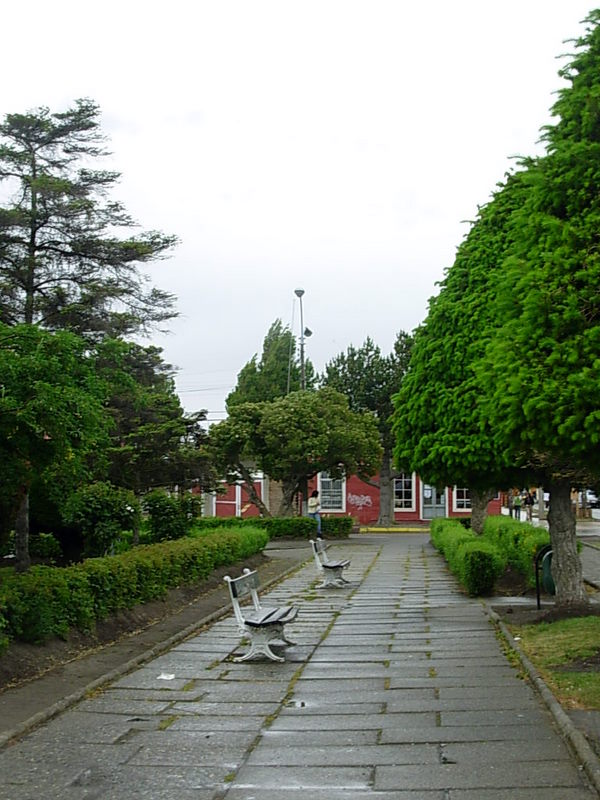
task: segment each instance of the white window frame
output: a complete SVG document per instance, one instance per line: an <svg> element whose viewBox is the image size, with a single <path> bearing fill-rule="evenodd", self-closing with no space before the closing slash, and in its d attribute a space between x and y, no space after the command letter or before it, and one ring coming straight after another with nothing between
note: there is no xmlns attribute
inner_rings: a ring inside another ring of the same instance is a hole
<svg viewBox="0 0 600 800"><path fill-rule="evenodd" d="M346 513L346 497L347 493L346 480L345 476L339 479L335 478L330 478L328 473L325 471L318 474L319 497L321 505L321 513ZM341 484L341 507L325 507L323 503L324 492L323 489L323 480L339 481Z"/></svg>
<svg viewBox="0 0 600 800"><path fill-rule="evenodd" d="M394 505L394 513L410 513L416 511L416 474L414 471L411 475L411 505L409 506L400 507L396 505L396 480L400 480L394 476L393 481ZM404 477L408 473L401 473Z"/></svg>
<svg viewBox="0 0 600 800"><path fill-rule="evenodd" d="M454 512L463 513L470 513L472 510L471 500L468 487L458 487L455 485L452 491L452 506ZM466 493L463 502L468 503L465 505L459 505L458 491Z"/></svg>

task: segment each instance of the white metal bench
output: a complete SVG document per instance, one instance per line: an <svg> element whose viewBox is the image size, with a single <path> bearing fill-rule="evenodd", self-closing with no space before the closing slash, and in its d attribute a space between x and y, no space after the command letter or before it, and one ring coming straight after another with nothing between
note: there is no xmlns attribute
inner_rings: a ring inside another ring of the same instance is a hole
<svg viewBox="0 0 600 800"><path fill-rule="evenodd" d="M315 540L310 539L314 557L319 572L324 578L321 587L339 587L349 583L343 576L343 571L352 563L348 560L330 561L327 555L325 543L320 539Z"/></svg>
<svg viewBox="0 0 600 800"><path fill-rule="evenodd" d="M235 616L242 637L250 637L250 650L243 655L232 659L237 662L244 661L258 655L264 655L275 661L282 662L286 660L272 651L270 645L276 641L285 645L295 644L284 635L284 626L295 619L299 609L293 606L271 607L270 608L261 606L258 595L259 583L259 577L257 572L246 568L239 578L223 577L228 585ZM241 609L240 600L249 595L253 604L246 609Z"/></svg>

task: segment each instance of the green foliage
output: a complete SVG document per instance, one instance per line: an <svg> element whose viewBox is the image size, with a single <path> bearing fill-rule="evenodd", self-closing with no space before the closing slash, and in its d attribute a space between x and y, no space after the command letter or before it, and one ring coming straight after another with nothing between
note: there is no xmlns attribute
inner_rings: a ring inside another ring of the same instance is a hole
<svg viewBox="0 0 600 800"><path fill-rule="evenodd" d="M371 413L357 413L350 410L347 398L332 389L325 388L315 392L303 391L293 393L269 403L245 404L231 408L228 419L211 428L211 439L222 465L227 465L230 471L244 474L244 462L252 458L258 467L273 479L282 482L284 497L281 515L290 514L294 496L300 491L305 490L307 481L321 471L327 471L334 476L345 474L371 477L379 469L382 453L376 421Z"/></svg>
<svg viewBox="0 0 600 800"><path fill-rule="evenodd" d="M379 470L380 500L379 523L391 524L393 512L393 481L390 476L394 438L392 432L391 415L393 411L392 397L398 391L407 370L413 341L410 335L402 331L397 334L392 353L387 356L382 355L379 347L368 337L360 348L350 347L327 364L322 379L322 384L344 394L348 399L350 409L356 412L373 414L378 427L382 449L382 458Z"/></svg>
<svg viewBox="0 0 600 800"><path fill-rule="evenodd" d="M270 538L280 538L284 537L295 538L309 538L316 535L316 520L308 517L274 517L261 520L262 525L268 533Z"/></svg>
<svg viewBox="0 0 600 800"><path fill-rule="evenodd" d="M399 389L408 366L412 344L412 336L402 331L397 335L392 354L383 356L379 347L368 337L360 348L350 346L345 353L341 353L329 362L321 379L322 384L342 393L348 398L350 408L356 412L370 411L375 415L384 445L391 433L391 424L390 417L393 411L392 397Z"/></svg>
<svg viewBox="0 0 600 800"><path fill-rule="evenodd" d="M466 529L457 521L446 519L435 519L431 525L431 538L434 545L444 555L450 570L454 574L470 595L475 596L488 594L492 592L496 580L506 568L506 558L492 543Z"/></svg>
<svg viewBox="0 0 600 800"><path fill-rule="evenodd" d="M147 278L138 272L138 265L162 259L177 239L152 230L121 239L118 234L137 225L120 203L105 197L119 179L119 173L94 169L95 161L109 153L103 148L104 137L99 128L99 107L89 100L81 99L70 109L55 114L44 107L24 114L8 114L0 127L0 181L9 181L13 197L0 210L0 320L10 325L21 323L38 324L51 329L66 328L96 340L108 333L118 336L144 330L174 316L172 296L157 289L146 290Z"/></svg>
<svg viewBox="0 0 600 800"><path fill-rule="evenodd" d="M234 528L259 527L267 531L269 538L309 538L316 535L316 522L313 518L293 516L294 517L271 517L267 518L253 517L244 519L237 517L210 517L196 520L193 531L201 533L221 528ZM350 533L355 521L353 517L322 515L322 531L329 537L347 537Z"/></svg>
<svg viewBox="0 0 600 800"><path fill-rule="evenodd" d="M52 533L40 533L30 536L29 543L29 552L32 557L53 561L60 558L62 554L60 543Z"/></svg>
<svg viewBox="0 0 600 800"><path fill-rule="evenodd" d="M9 639L41 644L52 636L65 636L71 628L90 630L96 622L118 611L164 596L169 589L201 582L215 569L247 558L265 547L269 537L264 529L249 526L239 530L223 530L202 538L189 538L136 548L122 555L89 559L80 564L63 569L50 567L33 566L27 573L17 574L9 570L3 572L0 587L0 652Z"/></svg>
<svg viewBox="0 0 600 800"><path fill-rule="evenodd" d="M229 516L227 517L202 517L195 520L191 533L193 536L197 533L203 534L207 532L212 532L216 529L225 528L233 528L253 526L262 527L263 519L255 517L244 518L240 517Z"/></svg>
<svg viewBox="0 0 600 800"><path fill-rule="evenodd" d="M169 494L163 490L154 490L144 497L144 508L149 515L148 522L149 535L152 542L157 542L178 539L187 535L192 528L200 512L200 499L186 492L183 496Z"/></svg>
<svg viewBox="0 0 600 800"><path fill-rule="evenodd" d="M95 373L94 362L84 341L75 335L63 331L52 334L32 325L21 325L11 328L0 324L0 374L3 380L0 401L0 531L15 528L17 563L18 568L26 568L29 562L26 541L29 525L28 512L30 491L34 482L45 489L46 496L56 502L62 501L72 488L86 478L91 455L101 452L106 441L108 422L103 405L105 397L104 386Z"/></svg>
<svg viewBox="0 0 600 800"><path fill-rule="evenodd" d="M491 424L480 380L472 367L485 354L486 345L501 321L493 306L497 282L508 240L507 220L522 201L523 190L521 176L509 177L506 187L479 211L477 219L458 249L454 263L447 273L437 296L431 300L426 320L416 333L408 372L394 400L393 428L396 438L395 460L404 470L417 471L424 480L435 485L459 485L482 490L496 488L510 481L513 462L508 451L499 446L494 428Z"/></svg>
<svg viewBox="0 0 600 800"><path fill-rule="evenodd" d="M229 412L236 404L269 402L286 395L291 391L298 391L301 387L301 377L296 355L296 339L288 328L284 326L278 318L271 326L264 340L261 360L258 363L256 353L239 373L236 388L227 396L226 403ZM314 383L314 369L310 360L305 360L305 386L310 390Z"/></svg>
<svg viewBox="0 0 600 800"><path fill-rule="evenodd" d="M7 634L8 625L8 621L6 617L6 603L2 589L0 586L0 656L8 648L10 640Z"/></svg>
<svg viewBox="0 0 600 800"><path fill-rule="evenodd" d="M545 129L546 155L526 163L525 192L504 226L509 237L497 283L492 310L501 323L475 370L487 399L486 407L499 442L516 444L521 462L531 462L551 478L569 479L574 486L600 474L600 406L600 300L597 290L600 280L597 234L600 217L600 200L596 187L600 179L600 107L595 99L600 92L600 47L599 10L589 16L586 34L576 42L576 53L562 73L570 84L561 91L552 112L558 121Z"/></svg>
<svg viewBox="0 0 600 800"><path fill-rule="evenodd" d="M528 523L522 522L510 517L502 515L503 516L489 516L484 523L484 537L503 553L508 563L522 575L526 578L531 587L535 586L535 574L534 561L537 553L541 547L550 543L550 538L548 530L537 528Z"/></svg>
<svg viewBox="0 0 600 800"><path fill-rule="evenodd" d="M9 638L36 644L42 643L52 636L65 637L71 627L77 627L88 631L93 620L92 608L85 581L76 567L62 568L43 566L34 566L25 574L10 573L2 576L2 604L7 624L6 631Z"/></svg>
<svg viewBox="0 0 600 800"><path fill-rule="evenodd" d="M76 526L83 536L85 556L103 555L110 551L123 530L135 528L140 516L139 503L133 492L102 482L98 482L81 487L69 497L63 513L65 521Z"/></svg>
<svg viewBox="0 0 600 800"><path fill-rule="evenodd" d="M338 516L321 514L322 534L328 538L344 538L349 536L356 521L352 516Z"/></svg>
<svg viewBox="0 0 600 800"><path fill-rule="evenodd" d="M274 479L292 483L299 488L303 480L315 476L318 472L327 471L332 475L344 474L370 477L378 469L381 456L381 449L375 420L371 414L351 412L346 397L333 390L325 388L315 392L298 392L266 405L260 423L259 433L264 447L260 458L266 473Z"/></svg>
<svg viewBox="0 0 600 800"><path fill-rule="evenodd" d="M463 544L459 551L461 562L461 568L458 574L461 582L471 596L478 596L492 593L496 580L504 571L506 567L506 561L498 550L490 543L477 538Z"/></svg>
<svg viewBox="0 0 600 800"><path fill-rule="evenodd" d="M199 486L207 490L214 488L216 480L207 449L207 434L201 425L207 415L202 412L186 416L176 393L173 368L162 360L160 347L142 347L137 344L113 339L102 342L97 349L97 369L107 384L108 392L107 411L111 419L110 445L107 451L108 479L116 485L131 489L138 495L156 486L183 487Z"/></svg>

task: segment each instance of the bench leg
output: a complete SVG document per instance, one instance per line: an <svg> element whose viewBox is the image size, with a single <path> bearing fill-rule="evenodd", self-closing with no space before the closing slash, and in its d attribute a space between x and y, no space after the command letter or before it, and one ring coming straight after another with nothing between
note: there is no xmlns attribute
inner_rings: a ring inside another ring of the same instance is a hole
<svg viewBox="0 0 600 800"><path fill-rule="evenodd" d="M323 577L324 575L324 580L320 587L325 588L330 587L337 588L341 588L343 585L351 583L342 576L342 568L334 570L330 569L324 570Z"/></svg>
<svg viewBox="0 0 600 800"><path fill-rule="evenodd" d="M242 656L233 658L234 662L240 662L245 661L258 655L263 655L276 662L285 662L284 658L275 654L271 649L270 644L277 641L282 641L286 644L295 644L292 641L286 638L283 632L283 626L278 625L261 628L248 628L243 632L250 637L250 648L248 652Z"/></svg>

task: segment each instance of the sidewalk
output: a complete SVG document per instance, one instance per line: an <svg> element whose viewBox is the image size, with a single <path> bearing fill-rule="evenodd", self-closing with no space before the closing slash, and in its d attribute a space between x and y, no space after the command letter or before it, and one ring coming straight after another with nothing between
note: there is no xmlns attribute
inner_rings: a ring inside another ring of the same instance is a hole
<svg viewBox="0 0 600 800"><path fill-rule="evenodd" d="M296 603L301 611L289 632L298 644L287 650L285 664L260 661L233 664L230 655L241 650L232 613L55 717L0 753L0 800L30 800L41 796L62 799L132 800L137 797L158 800L368 800L589 800L599 795L587 785L586 774L557 731L553 716L536 692L508 661L481 602L461 594L425 534L361 535L331 546L332 557L351 557L347 589L318 590L314 562L309 561L269 593L270 603Z"/></svg>

